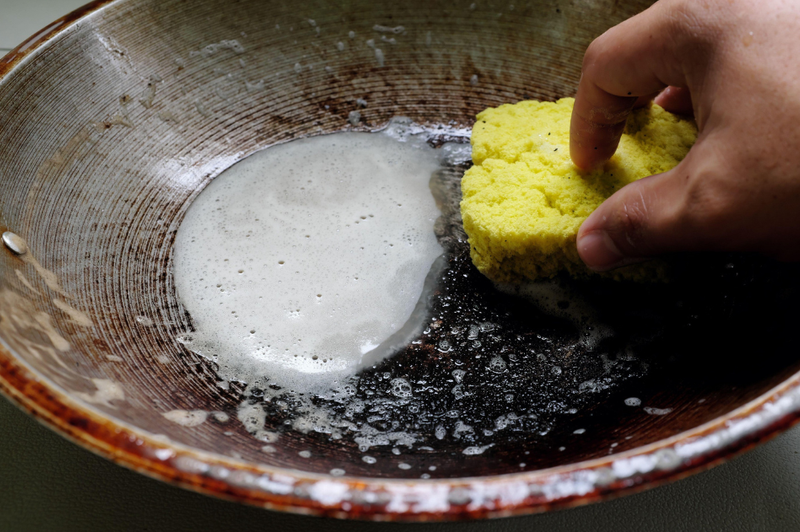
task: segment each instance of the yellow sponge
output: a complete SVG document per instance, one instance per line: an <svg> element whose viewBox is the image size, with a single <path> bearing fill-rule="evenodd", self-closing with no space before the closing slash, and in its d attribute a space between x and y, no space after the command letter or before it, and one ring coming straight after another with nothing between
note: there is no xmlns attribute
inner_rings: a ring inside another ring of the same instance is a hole
<svg viewBox="0 0 800 532"><path fill-rule="evenodd" d="M676 116L655 105L634 111L629 118L617 152L604 167L589 173L580 171L572 162L569 155L569 128L574 99L564 98L554 103L529 101L487 109L478 115L471 136L473 165L463 176L461 212L471 248L471 258L480 271L495 282L509 282L553 276L563 269L576 276L586 276L592 272L580 261L576 246L577 232L582 222L610 195L632 181L671 169L683 159L696 139L697 129L694 121ZM663 265L656 261L631 266L606 274L618 279L653 280L663 276Z"/></svg>

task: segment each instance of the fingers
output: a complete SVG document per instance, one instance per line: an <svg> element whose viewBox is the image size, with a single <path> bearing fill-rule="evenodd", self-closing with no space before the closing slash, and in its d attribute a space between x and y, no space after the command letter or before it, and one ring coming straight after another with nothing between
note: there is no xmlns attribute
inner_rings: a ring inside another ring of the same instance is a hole
<svg viewBox="0 0 800 532"><path fill-rule="evenodd" d="M570 154L573 161L580 169L589 170L611 157L616 150L628 116L636 101L636 97L621 98L611 95L590 82L582 76L571 118L570 145Z"/></svg>
<svg viewBox="0 0 800 532"><path fill-rule="evenodd" d="M673 4L657 3L649 9L609 30L592 43L585 54L582 74L577 93L571 121L570 151L573 162L582 169L591 169L611 157L615 152L628 115L639 97L647 97L670 85L685 86L684 72L676 48L680 39L675 37L681 26L675 22L679 17Z"/></svg>
<svg viewBox="0 0 800 532"><path fill-rule="evenodd" d="M693 105L691 94L688 88L682 87L669 86L662 90L662 91L638 97L633 107L635 109L647 106L652 102L657 104L672 113L687 116L694 116Z"/></svg>
<svg viewBox="0 0 800 532"><path fill-rule="evenodd" d="M691 240L701 238L698 232L687 231L684 213L686 176L689 171L690 161L685 161L669 172L641 179L624 187L609 198L584 221L578 233L577 246L581 258L589 268L598 271L605 271L636 262L667 252L696 247Z"/></svg>
<svg viewBox="0 0 800 532"><path fill-rule="evenodd" d="M688 89L683 87L678 87L670 86L665 89L654 99L654 103L658 104L666 110L673 113L688 116L693 115L693 105L691 95Z"/></svg>

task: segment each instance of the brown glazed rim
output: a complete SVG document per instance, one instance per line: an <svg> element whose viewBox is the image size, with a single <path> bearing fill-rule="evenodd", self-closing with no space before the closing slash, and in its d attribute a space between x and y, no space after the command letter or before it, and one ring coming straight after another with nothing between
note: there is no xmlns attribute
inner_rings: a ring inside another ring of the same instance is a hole
<svg viewBox="0 0 800 532"><path fill-rule="evenodd" d="M800 420L800 372L748 404L703 425L649 445L601 459L596 459L554 468L498 476L434 480L395 480L317 475L294 470L260 466L179 445L111 419L69 397L14 356L9 349L0 342L0 391L37 419L83 447L128 468L198 492L274 510L341 518L395 521L434 521L485 518L540 512L586 504L641 491L713 467L786 430ZM0 59L0 80L11 74L18 64L74 23L108 5L114 0L96 0L51 24Z"/></svg>

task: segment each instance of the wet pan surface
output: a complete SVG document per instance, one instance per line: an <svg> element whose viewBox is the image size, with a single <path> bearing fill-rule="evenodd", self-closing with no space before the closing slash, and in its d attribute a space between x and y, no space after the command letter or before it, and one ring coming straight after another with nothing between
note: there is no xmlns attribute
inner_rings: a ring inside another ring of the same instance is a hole
<svg viewBox="0 0 800 532"><path fill-rule="evenodd" d="M540 511L632 491L706 467L793 423L798 409L798 364L792 331L797 318L795 268L750 257L709 256L674 259L675 280L668 285L647 286L561 280L574 297L556 301L556 306L597 320L571 321L544 313L526 301L500 293L473 269L458 218L459 180L466 166L453 165L432 176L432 189L444 213L435 229L445 250L444 273L433 278L429 326L413 344L361 376L347 399L315 398L315 403L343 423L338 434L294 428L300 413L286 390L222 382L214 365L177 340L192 331L192 319L176 298L172 269L174 236L192 200L224 169L259 149L292 139L346 130L377 130L399 115L429 127L470 127L476 113L486 107L527 98L550 100L575 93L583 50L594 36L646 6L605 2L497 4L312 2L301 6L267 2L155 2L128 0L95 6L3 60L0 83L0 228L24 238L27 254L0 247L0 385L6 394L71 438L129 467L200 491L288 511L374 519L454 519ZM240 418L243 404L262 415L267 434L254 434ZM598 322L612 335L588 329Z"/></svg>

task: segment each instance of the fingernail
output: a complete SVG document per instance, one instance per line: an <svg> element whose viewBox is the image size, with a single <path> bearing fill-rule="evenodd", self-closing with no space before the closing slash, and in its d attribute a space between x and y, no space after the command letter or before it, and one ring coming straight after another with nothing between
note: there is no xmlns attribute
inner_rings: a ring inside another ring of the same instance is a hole
<svg viewBox="0 0 800 532"><path fill-rule="evenodd" d="M606 271L627 263L624 256L620 252L616 245L609 235L604 231L596 231L585 235L580 238L577 243L578 250L582 259L590 269L597 271Z"/></svg>

